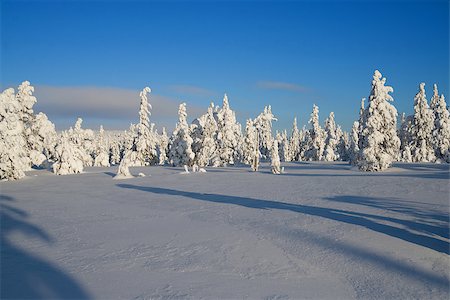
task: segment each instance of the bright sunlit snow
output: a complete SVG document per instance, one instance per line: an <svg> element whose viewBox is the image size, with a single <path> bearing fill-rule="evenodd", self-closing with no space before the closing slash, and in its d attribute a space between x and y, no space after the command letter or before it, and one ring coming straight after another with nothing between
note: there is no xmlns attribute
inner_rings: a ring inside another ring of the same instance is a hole
<svg viewBox="0 0 450 300"><path fill-rule="evenodd" d="M22 181L1 182L2 298L14 295L23 298L110 298L143 299L203 298L318 299L445 299L449 292L449 184L449 164L415 164L397 163L384 173L363 173L343 162L294 162L282 164L287 172L274 177L269 164L264 163L256 173L247 167L207 168L207 173L180 174L184 168L156 166L130 168L133 179L111 180L118 168L86 167L83 174L56 176L46 170L33 170ZM136 177L142 172L147 177Z"/></svg>

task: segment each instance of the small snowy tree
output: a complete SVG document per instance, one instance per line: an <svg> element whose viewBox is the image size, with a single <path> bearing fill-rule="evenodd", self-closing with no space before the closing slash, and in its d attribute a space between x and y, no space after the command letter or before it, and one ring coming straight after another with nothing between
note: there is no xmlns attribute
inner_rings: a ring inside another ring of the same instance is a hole
<svg viewBox="0 0 450 300"><path fill-rule="evenodd" d="M387 101L393 101L392 96L388 94L393 92L393 88L389 86L385 86L386 79L382 77L380 72L376 70L373 76L372 86L368 106L364 111L363 121L361 125L362 131L359 139L360 143L360 147L359 159L357 164L360 170L367 171L381 171L389 167L395 159L399 150L400 142L396 132L397 110Z"/></svg>
<svg viewBox="0 0 450 300"><path fill-rule="evenodd" d="M64 175L80 173L83 171L83 158L85 154L71 140L68 132L64 131L61 136L59 141L56 147L56 161L53 165L53 172L57 175Z"/></svg>
<svg viewBox="0 0 450 300"><path fill-rule="evenodd" d="M159 165L164 165L167 161L168 160L167 155L167 151L169 142L169 138L166 132L165 126L164 128L163 126L162 133L159 138L159 141L157 145L157 151L159 159Z"/></svg>
<svg viewBox="0 0 450 300"><path fill-rule="evenodd" d="M136 160L137 151L136 150L134 145L134 149L128 149L124 155L119 165L117 175L113 178L116 179L124 179L133 178L133 177L129 170L129 167L133 165Z"/></svg>
<svg viewBox="0 0 450 300"><path fill-rule="evenodd" d="M108 151L109 147L107 146L107 142L105 139L104 131L103 126L100 126L99 132L96 142L97 140L97 144L96 146L94 166L108 167L110 166L109 159L109 155Z"/></svg>
<svg viewBox="0 0 450 300"><path fill-rule="evenodd" d="M336 146L337 159L341 160L342 161L349 161L350 159L350 140L349 135L347 132L343 132L340 125L338 125L336 129L336 136L338 141L337 148Z"/></svg>
<svg viewBox="0 0 450 300"><path fill-rule="evenodd" d="M311 145L310 143L307 155L308 160L319 161L323 159L323 155L325 146L325 134L323 130L320 126L319 119L319 109L317 105L313 105L313 112L311 113L311 117L309 121L312 127L310 131Z"/></svg>
<svg viewBox="0 0 450 300"><path fill-rule="evenodd" d="M435 106L434 110L435 116L435 124L433 132L433 141L436 157L440 160L450 163L450 118L448 109L445 100L444 95L440 95L439 101Z"/></svg>
<svg viewBox="0 0 450 300"><path fill-rule="evenodd" d="M326 119L325 124L325 133L326 135L324 151L324 155L323 159L326 161L334 161L338 159L338 155L336 154L337 146L339 141L338 137L336 133L336 126L334 118L334 112L331 112L328 118Z"/></svg>
<svg viewBox="0 0 450 300"><path fill-rule="evenodd" d="M110 151L109 149L110 155L110 164L115 165L119 164L121 159L121 146L119 140L115 139L111 141L110 142Z"/></svg>
<svg viewBox="0 0 450 300"><path fill-rule="evenodd" d="M275 139L272 143L271 156L271 165L272 173L275 174L281 174L281 170L279 154L278 153L278 143Z"/></svg>
<svg viewBox="0 0 450 300"><path fill-rule="evenodd" d="M290 161L289 142L289 140L287 136L287 132L285 129L281 134L277 134L277 136L276 138L278 142L279 146L279 150L280 160L286 162Z"/></svg>
<svg viewBox="0 0 450 300"><path fill-rule="evenodd" d="M173 133L169 143L169 150L168 157L171 164L175 166L185 166L183 165L191 166L195 157L195 155L191 148L193 141L189 133L189 127L187 122L186 103L182 103L179 107L178 116L179 114L179 120Z"/></svg>
<svg viewBox="0 0 450 300"><path fill-rule="evenodd" d="M425 83L420 83L419 90L414 99L414 118L412 132L413 148L412 146L413 161L418 162L431 162L435 160L434 150L432 143L432 135L434 124L434 114L428 105L425 93Z"/></svg>
<svg viewBox="0 0 450 300"><path fill-rule="evenodd" d="M358 146L359 122L355 121L353 124L351 132L350 141L349 156L349 160L352 165L356 165L358 156L359 148Z"/></svg>

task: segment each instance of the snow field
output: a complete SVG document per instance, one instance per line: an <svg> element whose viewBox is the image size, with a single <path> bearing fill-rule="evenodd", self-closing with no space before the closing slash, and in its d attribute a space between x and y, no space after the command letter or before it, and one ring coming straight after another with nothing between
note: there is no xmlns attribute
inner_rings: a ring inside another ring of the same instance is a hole
<svg viewBox="0 0 450 300"><path fill-rule="evenodd" d="M449 296L449 165L397 163L385 173L362 173L344 163L330 162L312 163L283 163L287 173L276 176L272 175L270 165L262 163L259 173L247 167L208 168L206 173L181 174L182 168L156 166L129 168L132 174L144 173L146 177L112 181L118 167L87 167L82 174L56 176L45 170L30 171L22 181L0 183L2 211L1 298L19 297L48 298L172 299L176 298L209 299L213 298L290 299L387 299L397 298L442 299Z"/></svg>

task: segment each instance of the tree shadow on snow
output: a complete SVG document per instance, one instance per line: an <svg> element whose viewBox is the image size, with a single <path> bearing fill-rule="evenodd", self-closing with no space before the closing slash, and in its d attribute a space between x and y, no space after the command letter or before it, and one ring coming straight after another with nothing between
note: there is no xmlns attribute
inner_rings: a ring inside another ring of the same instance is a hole
<svg viewBox="0 0 450 300"><path fill-rule="evenodd" d="M104 172L104 174L110 176L110 177L114 177L118 174L111 172Z"/></svg>
<svg viewBox="0 0 450 300"><path fill-rule="evenodd" d="M316 216L349 224L361 226L373 231L377 232L437 251L443 253L449 254L450 250L450 246L449 242L425 234L438 233L442 234L443 230L442 226L431 225L413 221L408 221L400 219L338 209L296 204L266 200L255 199L236 196L232 196L216 194L188 192L156 187L148 187L126 184L118 184L119 187L138 190L152 193L187 197L198 200L216 203L230 204L237 205L249 208L264 209L274 209L291 211L307 215ZM401 228L381 223L379 221L388 221L405 228ZM419 231L420 233L410 231L410 230Z"/></svg>
<svg viewBox="0 0 450 300"><path fill-rule="evenodd" d="M7 299L85 299L89 298L88 294L79 286L73 278L66 274L51 263L29 253L21 249L9 240L8 236L14 232L19 232L32 238L39 239L49 244L53 243L52 238L44 231L26 220L29 216L25 211L8 205L15 200L11 196L0 195L0 223L1 231L0 268L1 272L0 291L0 299Z"/></svg>
<svg viewBox="0 0 450 300"><path fill-rule="evenodd" d="M450 223L450 216L446 205L426 203L395 198L391 199L383 198L378 198L359 196L353 196L348 195L344 196L337 196L325 198L327 200L338 202L361 205L403 214L421 221L419 222L421 223L402 220L403 224L409 228L426 233L437 235L449 239L450 237L449 227ZM389 217L385 219L389 221Z"/></svg>

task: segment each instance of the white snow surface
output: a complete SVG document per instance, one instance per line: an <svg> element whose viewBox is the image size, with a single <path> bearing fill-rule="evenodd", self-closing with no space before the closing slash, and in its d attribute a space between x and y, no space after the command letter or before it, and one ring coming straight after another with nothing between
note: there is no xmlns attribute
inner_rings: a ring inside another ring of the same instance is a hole
<svg viewBox="0 0 450 300"><path fill-rule="evenodd" d="M380 299L447 299L449 294L449 164L398 163L383 173L365 173L340 162L297 163L283 163L287 173L276 176L271 174L270 165L263 163L258 173L246 167L207 168L207 173L180 174L181 168L158 166L129 168L133 175L144 173L150 175L121 181L112 180L118 167L87 167L82 174L56 176L46 170L33 170L21 181L1 182L1 298L64 298L139 299Z"/></svg>

